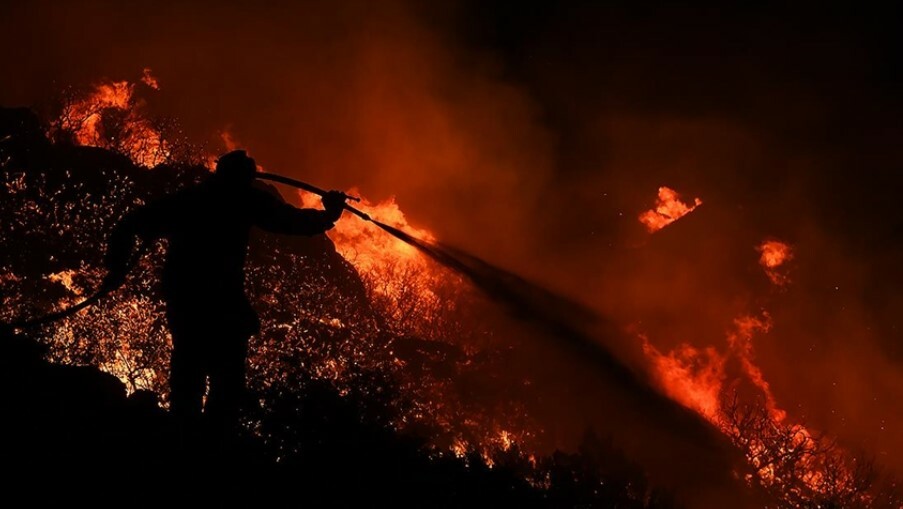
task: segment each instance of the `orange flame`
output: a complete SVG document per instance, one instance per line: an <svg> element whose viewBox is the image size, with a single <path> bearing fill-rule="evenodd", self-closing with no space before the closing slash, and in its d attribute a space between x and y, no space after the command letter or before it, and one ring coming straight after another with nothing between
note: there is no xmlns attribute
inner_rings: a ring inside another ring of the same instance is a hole
<svg viewBox="0 0 903 509"><path fill-rule="evenodd" d="M362 276L376 277L382 283L377 290L390 297L395 297L401 290L394 278L401 272L422 274L428 279L432 271L425 257L414 247L384 232L372 224L353 217L346 213L333 229L328 232L328 236L333 240L339 253L351 263ZM364 198L353 206L370 215L373 219L396 228L426 241L435 240L429 231L411 226L393 197L386 200L375 204ZM319 196L299 190L302 206L316 208L320 206ZM420 292L431 292L429 285L417 285ZM347 194L356 196L360 194L357 189L350 189Z"/></svg>
<svg viewBox="0 0 903 509"><path fill-rule="evenodd" d="M783 286L790 282L786 269L786 263L793 259L793 252L791 247L786 243L776 240L765 240L756 248L760 255L759 262L772 283L778 286Z"/></svg>
<svg viewBox="0 0 903 509"><path fill-rule="evenodd" d="M96 146L102 138L100 125L103 111L108 108L127 110L131 101L133 92L133 85L126 81L98 84L93 93L86 98L71 105L68 115L68 120L72 123L71 128L77 142L82 145Z"/></svg>
<svg viewBox="0 0 903 509"><path fill-rule="evenodd" d="M360 270L369 272L387 264L402 262L409 263L419 263L425 261L417 249L398 239L387 234L371 224L346 216L327 234L335 242L340 253ZM428 241L435 239L430 232L410 226L406 218L393 197L375 204L364 198L355 207L370 215L373 219L404 231L414 236ZM320 206L319 197L313 194L299 191L302 206L315 208ZM346 194L353 195L360 195L358 189L351 189Z"/></svg>
<svg viewBox="0 0 903 509"><path fill-rule="evenodd" d="M796 458L791 460L801 473L799 479L806 487L817 494L842 489L855 490L854 474L849 463L844 463L845 451L836 448L811 432L804 424L788 422L788 413L779 406L761 368L755 361L752 339L756 333L767 333L772 325L769 315L765 312L760 316L741 316L734 321L734 327L727 335L727 351L722 354L713 347L698 348L685 344L666 354L654 347L645 336L640 336L644 352L650 362L652 379L664 394L703 417L740 445L763 486L781 487L786 481L779 470L785 458ZM763 436L743 436L751 431L737 429L728 414L730 410L724 407L724 383L727 378L726 365L730 359L737 359L741 376L747 380L758 390L764 401L764 418L768 424L765 429L754 428L752 433L761 432ZM863 501L869 494L859 494ZM773 437L782 433L776 441Z"/></svg>
<svg viewBox="0 0 903 509"><path fill-rule="evenodd" d="M139 112L144 103L135 98L135 84L125 81L112 81L96 85L93 91L85 97L71 101L64 109L58 120L59 129L70 134L75 144L106 148L119 152L129 157L137 165L150 168L168 160L172 151L159 130ZM149 68L145 68L141 81L150 88L159 90L159 84ZM106 122L114 119L117 125L113 130Z"/></svg>
<svg viewBox="0 0 903 509"><path fill-rule="evenodd" d="M723 383L726 377L725 370L725 357L718 353L714 347L699 349L687 344L680 345L677 349L665 354L651 345L646 337L642 336L643 350L652 365L652 375L667 396L688 408L695 411L712 423L719 422L721 409L720 400Z"/></svg>
<svg viewBox="0 0 903 509"><path fill-rule="evenodd" d="M699 198L695 198L692 206L680 200L680 195L674 190L668 187L663 187L658 188L658 195L655 207L640 214L638 218L640 222L646 226L647 230L651 233L655 232L670 224L691 212L703 202Z"/></svg>
<svg viewBox="0 0 903 509"><path fill-rule="evenodd" d="M743 316L734 320L734 329L727 334L727 351L723 354L713 347L697 348L684 343L676 349L664 354L649 342L648 338L641 335L643 350L651 364L653 377L665 394L714 423L720 422L722 409L720 400L723 392L723 384L727 377L725 367L728 360L733 357L738 361L743 375L761 392L770 415L777 423L786 419L786 412L780 409L760 367L756 364L752 340L754 333L767 332L771 329L771 320L766 312L761 317Z"/></svg>
<svg viewBox="0 0 903 509"><path fill-rule="evenodd" d="M141 80L144 84L156 90L160 90L160 86L158 81L155 76L153 76L151 68L143 68L143 74Z"/></svg>
<svg viewBox="0 0 903 509"><path fill-rule="evenodd" d="M782 422L787 416L786 412L778 407L769 383L767 382L761 369L754 361L754 353L752 343L753 335L757 332L768 332L772 325L770 317L766 312L760 318L749 316L744 316L735 320L736 331L728 335L728 343L732 351L740 361L743 372L747 377L761 392L765 399L766 408L775 422Z"/></svg>
<svg viewBox="0 0 903 509"><path fill-rule="evenodd" d="M219 132L219 137L226 152L230 152L242 148L241 144L233 134L228 127ZM211 172L215 171L218 157L218 154L208 153L205 158L205 167ZM262 170L262 167L258 165L258 168Z"/></svg>

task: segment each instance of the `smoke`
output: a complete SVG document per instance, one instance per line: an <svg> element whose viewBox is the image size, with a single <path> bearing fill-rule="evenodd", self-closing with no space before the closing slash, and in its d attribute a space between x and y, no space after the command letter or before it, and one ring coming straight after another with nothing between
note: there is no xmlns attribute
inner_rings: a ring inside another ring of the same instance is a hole
<svg viewBox="0 0 903 509"><path fill-rule="evenodd" d="M1 63L21 79L16 83L40 83L42 89L4 84L3 101L31 104L52 96L62 83L90 84L102 77L139 77L144 66L152 68L162 90L149 101L157 113L179 117L190 137L219 144L217 133L226 130L246 147L268 170L339 188L359 187L377 202L395 194L404 207L444 238L459 244L490 223L505 225L506 240L518 244L524 235L521 209L500 204L528 203L536 197L552 172L552 134L537 124L538 108L524 91L500 78L499 64L490 55L474 54L456 46L453 35L426 24L420 12L402 2L348 2L337 8L332 2L311 2L296 6L261 6L250 3L201 2L190 5L142 2L127 6L87 2L64 6L20 5L5 19L7 33L17 33L15 26L31 25L28 56L13 56Z"/></svg>
<svg viewBox="0 0 903 509"><path fill-rule="evenodd" d="M542 339L542 362L553 366L559 378L565 369L570 376L569 385L581 381L588 400L557 388L542 392L569 405L582 403L588 405L576 413L566 407L549 408L558 419L567 419L583 423L609 436L633 459L640 462L654 481L672 490L679 498L693 507L705 507L729 501L745 500L752 507L751 495L734 477L735 472L747 470L740 455L711 427L698 416L655 391L638 365L631 366L606 347L600 336L607 336L607 344L617 344L612 337L621 335L618 329L588 308L476 257L440 243L419 240L396 228L374 221L378 227L412 245L437 262L466 277L487 296L507 310L518 322L529 324L532 339ZM680 472L672 467L682 461L692 461L693 468ZM531 362L533 368L540 366L538 359ZM546 353L551 345L556 355ZM579 430L571 430L567 435L574 436ZM547 383L548 378L540 377L540 383Z"/></svg>
<svg viewBox="0 0 903 509"><path fill-rule="evenodd" d="M481 258L434 246L475 280L542 324L539 331L513 326L523 338L546 337L523 348L530 360L558 359L536 376L557 389L593 387L569 400L567 433L576 439L585 424L611 422L603 408L626 408L635 416L609 426L652 464L659 445L638 443L668 428L647 423L650 416L679 414L646 389L640 375L636 338L621 332L626 327L646 334L658 347L722 345L735 317L767 310L774 321L770 332L754 338L757 358L780 403L799 418L903 472L903 410L895 403L903 391L899 325L903 218L898 203L899 67L886 38L896 30L894 15L803 10L787 12L647 10L619 5L436 8L404 2L315 2L289 6L213 2L84 3L22 2L5 7L0 40L8 51L0 61L0 94L3 104L40 104L66 84L89 84L102 77L139 79L145 66L153 69L162 89L148 102L157 112L181 119L189 136L216 145L225 129L269 170L341 190L355 186L374 201L393 195L413 223ZM660 185L704 201L694 212L650 236L636 217L654 204ZM776 289L758 264L757 246L771 237L793 246L787 289ZM558 352L552 337L571 338L575 349L593 348L587 367L573 368L579 354ZM546 294L479 260L493 261L554 290ZM674 425L670 443L678 452L681 433L703 433L696 424ZM705 454L704 439L694 440L690 454L720 462L721 453ZM592 305L593 313L578 312L557 294ZM591 324L602 315L604 332L560 328ZM675 473L707 479L704 471ZM632 424L644 430L628 437Z"/></svg>

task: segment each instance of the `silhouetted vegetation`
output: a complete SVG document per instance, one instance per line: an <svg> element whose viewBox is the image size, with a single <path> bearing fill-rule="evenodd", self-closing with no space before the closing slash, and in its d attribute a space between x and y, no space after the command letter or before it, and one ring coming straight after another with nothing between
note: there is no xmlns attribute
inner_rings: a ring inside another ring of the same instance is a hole
<svg viewBox="0 0 903 509"><path fill-rule="evenodd" d="M865 454L852 455L839 447L834 439L813 433L804 426L775 420L769 413L764 401L744 404L735 392L723 396L724 420L722 425L735 445L746 453L747 459L754 467L760 485L787 507L812 508L866 508L899 507L903 500L890 479L883 479L873 461Z"/></svg>
<svg viewBox="0 0 903 509"><path fill-rule="evenodd" d="M398 435L390 426L392 392L383 379L369 381L383 390L340 394L331 384L296 373L281 384L253 394L259 405L250 406L245 418L248 426L243 436L226 438L206 436L204 428L185 429L158 406L154 395L140 390L127 397L124 383L91 367L64 366L43 361L44 349L24 336L4 333L0 350L0 379L5 415L2 438L4 467L17 469L15 475L53 483L95 478L97 482L69 495L73 499L95 499L124 486L103 486L104 477L116 478L127 468L129 477L161 476L165 486L151 498L171 496L170 490L206 477L236 480L239 484L211 489L210 497L240 497L266 502L289 496L315 507L389 507L406 506L429 507L671 507L664 496L647 486L642 472L619 454L613 445L588 433L580 452L530 460L515 448L494 456L491 469L477 453L462 457L438 453L417 437ZM385 395L374 399L374 392Z"/></svg>

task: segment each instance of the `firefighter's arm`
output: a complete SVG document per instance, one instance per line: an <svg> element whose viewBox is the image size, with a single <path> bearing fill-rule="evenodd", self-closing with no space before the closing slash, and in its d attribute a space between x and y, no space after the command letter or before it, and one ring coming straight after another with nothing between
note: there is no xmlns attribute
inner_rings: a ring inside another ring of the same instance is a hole
<svg viewBox="0 0 903 509"><path fill-rule="evenodd" d="M132 211L123 218L115 227L109 238L105 255L104 262L107 273L103 283L104 288L111 289L119 287L124 280L129 268L129 264L135 245L137 234L138 211Z"/></svg>
<svg viewBox="0 0 903 509"><path fill-rule="evenodd" d="M337 191L331 191L322 198L324 210L298 208L283 202L272 196L262 192L258 196L255 212L254 221L257 226L267 231L276 233L311 236L323 233L332 228L341 215L345 205L345 195Z"/></svg>
<svg viewBox="0 0 903 509"><path fill-rule="evenodd" d="M128 273L135 250L137 240L148 241L165 235L170 214L171 204L165 201L161 201L140 207L126 214L114 228L109 239L104 259L104 264L107 271L107 275L104 281L104 286L111 289L120 286Z"/></svg>

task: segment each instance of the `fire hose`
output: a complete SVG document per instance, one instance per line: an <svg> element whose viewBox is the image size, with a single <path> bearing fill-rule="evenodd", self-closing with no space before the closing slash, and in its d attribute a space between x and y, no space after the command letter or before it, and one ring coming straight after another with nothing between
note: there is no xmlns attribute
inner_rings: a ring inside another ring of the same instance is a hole
<svg viewBox="0 0 903 509"><path fill-rule="evenodd" d="M116 284L110 284L105 280L100 289L82 301L63 310L46 314L36 318L7 323L0 323L0 329L17 329L46 324L68 317L96 303L103 298L120 287L122 283ZM255 176L259 179L277 182L319 195L324 196L327 191L307 183L280 175L258 171ZM344 209L366 221L374 223L385 230L385 226L374 220L367 214L345 203ZM129 262L126 274L131 270L145 251L140 248ZM361 198L345 194L345 199L360 202Z"/></svg>
<svg viewBox="0 0 903 509"><path fill-rule="evenodd" d="M281 175L264 172L259 172L254 175L257 179L273 181L281 183L322 196L326 195L327 191L307 183ZM373 219L367 214L345 203L344 209L356 215L362 219L369 222L373 222ZM344 194L345 199L360 202L361 200L359 197L351 196Z"/></svg>

